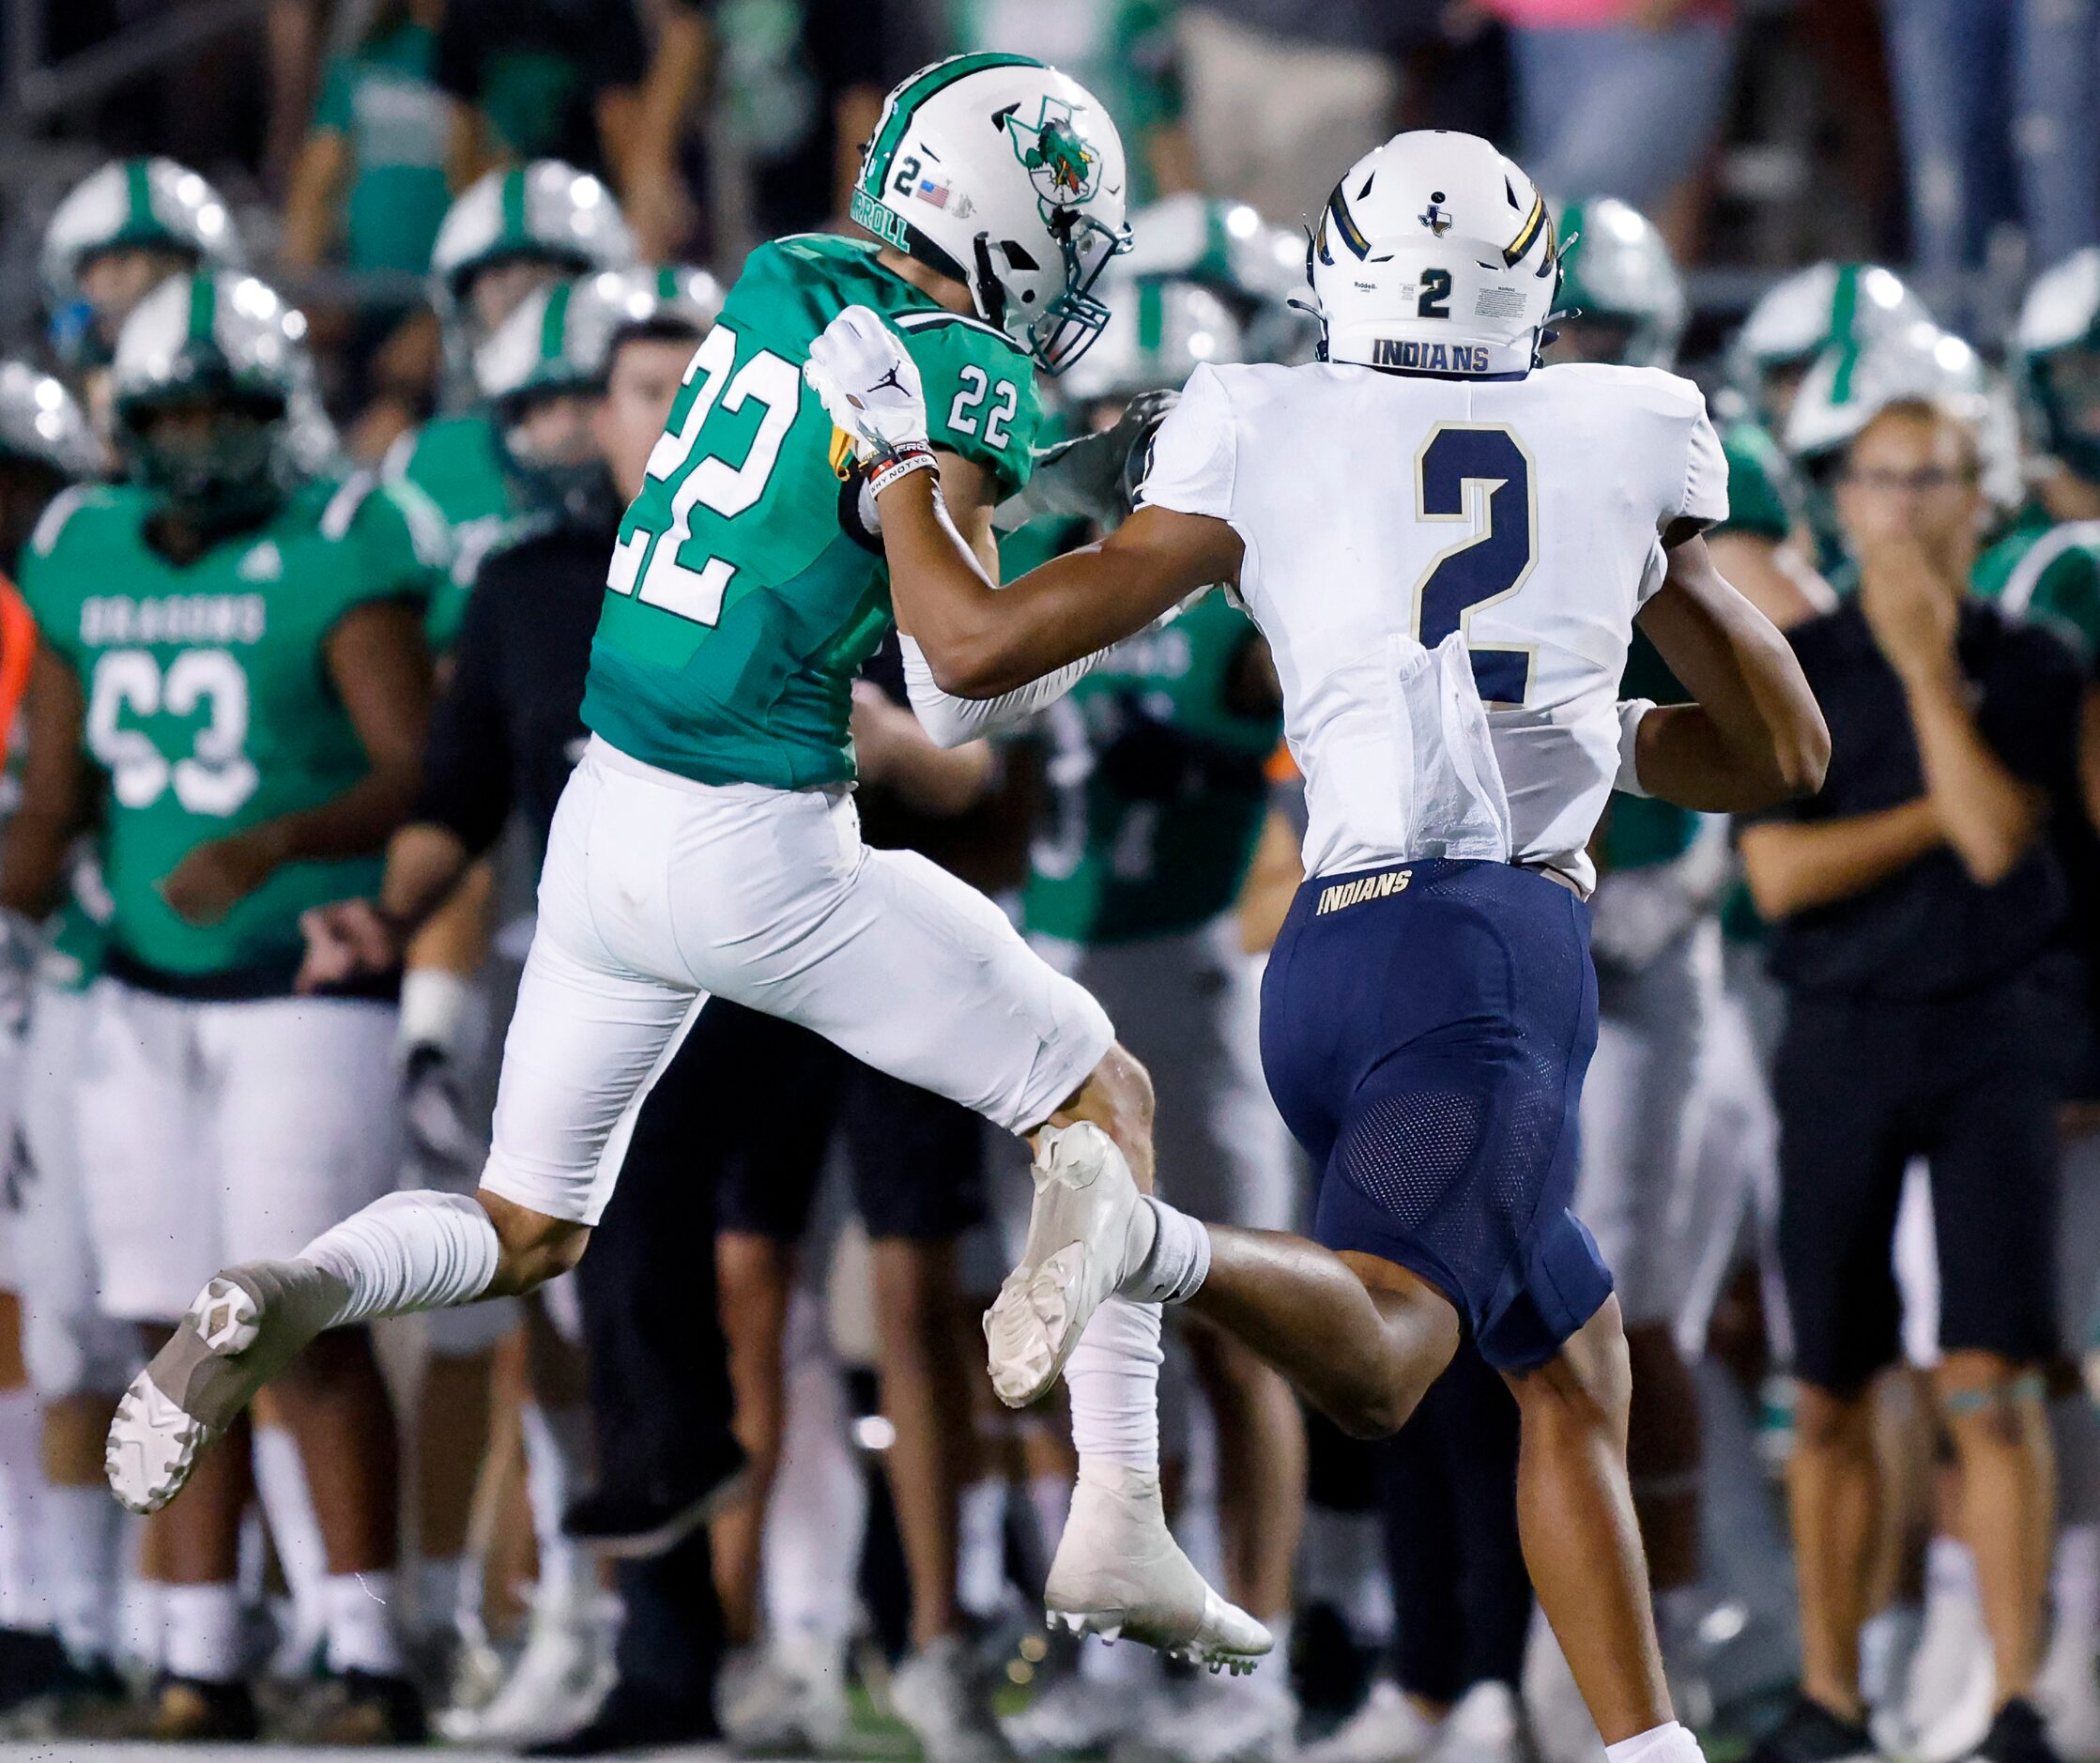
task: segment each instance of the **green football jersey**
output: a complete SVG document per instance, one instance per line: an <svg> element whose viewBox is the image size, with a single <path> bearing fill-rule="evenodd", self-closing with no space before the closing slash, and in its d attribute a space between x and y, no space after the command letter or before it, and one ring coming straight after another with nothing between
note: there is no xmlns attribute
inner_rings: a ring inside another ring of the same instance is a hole
<svg viewBox="0 0 2100 1763"><path fill-rule="evenodd" d="M1715 530L1719 532L1738 532L1779 542L1787 539L1801 518L1798 492L1786 459L1768 432L1756 422L1742 419L1726 424L1721 436L1728 475L1729 514Z"/></svg>
<svg viewBox="0 0 2100 1763"><path fill-rule="evenodd" d="M1971 575L1971 591L2020 614L2046 617L2064 630L2079 647L2090 667L2100 661L2100 521L2059 523L2039 504L2030 503L1979 559Z"/></svg>
<svg viewBox="0 0 2100 1763"><path fill-rule="evenodd" d="M922 375L933 444L985 466L1003 498L1026 483L1040 413L1026 351L990 325L948 313L878 262L875 244L807 234L763 245L752 253L717 322L696 355L649 464L648 481L621 526L583 702L585 724L633 758L706 783L802 788L850 780L854 767L848 729L851 681L892 621L884 560L841 522L853 492L837 464L847 456L821 402L802 378L810 343L846 305L869 305L896 328Z"/></svg>
<svg viewBox="0 0 2100 1763"><path fill-rule="evenodd" d="M449 649L456 636L480 563L524 510L503 468L494 421L486 410L476 409L434 420L398 444L386 464L387 476L411 483L435 505L451 533L451 569L432 592L425 633L435 652Z"/></svg>
<svg viewBox="0 0 2100 1763"><path fill-rule="evenodd" d="M363 746L325 670L324 643L346 611L372 601L428 598L443 544L434 515L416 497L361 475L344 482L311 482L294 492L267 523L217 545L186 568L168 561L145 542L147 497L127 486L69 491L48 510L23 562L22 588L48 641L77 673L85 703L84 741L102 788L102 869L111 903L111 965L150 970L178 983L294 972L301 946L299 915L312 905L376 891L382 858L285 865L215 926L194 927L178 916L161 896L161 883L195 847L268 820L318 805L355 785L368 771Z"/></svg>
<svg viewBox="0 0 2100 1763"><path fill-rule="evenodd" d="M1281 734L1280 713L1247 713L1231 704L1234 673L1255 635L1253 623L1220 592L1212 592L1167 625L1126 639L1047 713L1046 774L1052 800L1034 845L1022 911L1028 930L1075 942L1101 944L1194 930L1234 905L1241 890L1266 813L1268 792L1264 769Z"/></svg>

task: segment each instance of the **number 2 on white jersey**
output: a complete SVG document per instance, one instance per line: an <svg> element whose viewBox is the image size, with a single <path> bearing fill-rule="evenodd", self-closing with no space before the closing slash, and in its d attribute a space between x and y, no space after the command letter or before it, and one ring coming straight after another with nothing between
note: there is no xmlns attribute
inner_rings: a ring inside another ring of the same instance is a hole
<svg viewBox="0 0 2100 1763"><path fill-rule="evenodd" d="M756 401L765 412L740 466L713 455L691 467L670 498L671 525L659 536L637 527L616 550L606 582L610 589L708 627L716 623L736 566L718 557L707 559L697 569L681 560L680 552L691 537L691 519L696 504L728 518L745 513L760 500L801 406L802 373L783 358L762 349L731 375L736 354L736 333L719 322L709 332L688 367L686 377L705 376L678 427L662 435L651 451L646 468L648 479L668 482L687 462L715 405L730 414Z"/></svg>
<svg viewBox="0 0 2100 1763"><path fill-rule="evenodd" d="M1464 521L1472 530L1433 559L1413 588L1415 636L1426 647L1433 649L1457 630L1466 628L1479 608L1511 597L1525 584L1536 563L1536 511L1530 457L1512 431L1500 425L1441 423L1431 434L1415 458L1418 518L1425 522ZM1521 706L1528 695L1532 660L1528 648L1468 647L1481 698L1492 705Z"/></svg>

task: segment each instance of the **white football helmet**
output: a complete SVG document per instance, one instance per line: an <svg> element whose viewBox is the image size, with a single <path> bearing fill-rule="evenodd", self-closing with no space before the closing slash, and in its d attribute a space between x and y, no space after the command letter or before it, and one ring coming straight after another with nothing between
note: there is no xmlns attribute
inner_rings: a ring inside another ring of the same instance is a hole
<svg viewBox="0 0 2100 1763"><path fill-rule="evenodd" d="M851 219L887 244L969 287L979 315L1023 345L1045 372L1058 374L1085 351L1107 321L1107 310L1092 290L1111 259L1128 248L1127 168L1120 135L1101 103L1075 81L1026 55L988 53L955 56L924 69L890 92L866 146L850 207Z"/></svg>
<svg viewBox="0 0 2100 1763"><path fill-rule="evenodd" d="M1072 405L1127 400L1144 392L1183 386L1197 365L1247 360L1242 326L1228 306L1210 289L1183 279L1115 277L1102 291L1110 314L1097 345L1058 381L1059 395Z"/></svg>
<svg viewBox="0 0 2100 1763"><path fill-rule="evenodd" d="M1842 451L1878 411L1898 401L1923 399L1968 424L1975 437L1983 488L1993 503L2015 508L2022 498L2016 404L2005 381L1989 371L1974 348L1963 339L1926 321L1917 321L1856 344L1835 344L1826 348L1812 363L1791 406L1783 439L1785 452L1812 471Z"/></svg>
<svg viewBox="0 0 2100 1763"><path fill-rule="evenodd" d="M1625 327L1626 345L1620 360L1629 365L1673 368L1686 321L1686 298L1682 279L1658 229L1644 216L1621 199L1602 197L1568 205L1557 212L1563 270L1562 299L1569 316Z"/></svg>
<svg viewBox="0 0 2100 1763"><path fill-rule="evenodd" d="M1751 310L1729 349L1729 377L1762 421L1776 424L1785 417L1768 396L1767 378L1786 369L1799 370L1829 345L1865 343L1880 335L1932 319L1924 302L1893 271L1877 265L1825 261L1811 266L1776 283Z"/></svg>
<svg viewBox="0 0 2100 1763"><path fill-rule="evenodd" d="M1118 272L1135 278L1159 277L1197 283L1223 299L1245 330L1246 360L1292 363L1313 359L1319 329L1303 299L1307 291L1306 240L1302 231L1270 223L1249 204L1186 192L1159 199L1131 217L1132 245Z"/></svg>
<svg viewBox="0 0 2100 1763"><path fill-rule="evenodd" d="M2088 246L2049 268L2036 279L2022 304L2014 345L2040 446L2088 482L2100 482L2100 246Z"/></svg>
<svg viewBox="0 0 2100 1763"><path fill-rule="evenodd" d="M19 360L0 360L0 457L14 457L42 465L61 479L71 481L99 476L103 465L101 450L80 406L59 380Z"/></svg>
<svg viewBox="0 0 2100 1763"><path fill-rule="evenodd" d="M1521 169L1485 139L1453 130L1418 130L1398 135L1356 161L1337 185L1309 249L1309 268L1328 360L1460 376L1525 372L1537 364L1542 328L1556 305L1558 283L1556 232L1543 197Z"/></svg>
<svg viewBox="0 0 2100 1763"><path fill-rule="evenodd" d="M188 258L194 268L239 268L245 259L227 203L204 176L168 158L156 157L111 161L76 185L58 205L44 231L39 266L46 299L54 312L81 298L78 277L83 265L96 253L133 246L162 249Z"/></svg>
<svg viewBox="0 0 2100 1763"><path fill-rule="evenodd" d="M535 290L481 345L473 358L477 387L483 397L498 404L531 395L602 389L621 333L647 326L665 335L686 333L697 343L719 314L723 298L718 284L708 272L677 265L652 268L607 271Z"/></svg>

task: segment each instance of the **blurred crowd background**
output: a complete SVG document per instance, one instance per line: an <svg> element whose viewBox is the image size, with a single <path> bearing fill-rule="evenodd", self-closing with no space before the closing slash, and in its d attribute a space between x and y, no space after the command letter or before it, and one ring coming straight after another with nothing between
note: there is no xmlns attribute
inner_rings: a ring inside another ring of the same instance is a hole
<svg viewBox="0 0 2100 1763"><path fill-rule="evenodd" d="M2100 633L2100 15L2092 0L9 0L0 23L0 354L1 565L59 483L154 470L109 364L121 321L164 276L255 274L284 296L238 298L304 351L274 391L299 473L374 468L444 516L444 558L410 560L442 691L486 690L471 643L557 641L555 614L502 640L490 593L525 606L558 567L594 586L611 529L577 471L623 471L554 406L675 391L650 347L686 357L755 243L798 230L836 230L885 90L935 56L993 47L1050 60L1101 96L1129 146L1137 235L1098 352L1046 398L1060 435L1099 430L1205 360L1307 359L1302 243L1341 168L1400 127L1491 135L1533 175L1574 246L1559 353L1692 372L1714 398L1733 471L1723 566L1810 653L1851 605L1869 607L1854 651L1911 677L1956 631L1885 612L1929 577L2050 632L2035 673L1978 678L1973 702L2029 701L1969 733L1998 758L1956 791L1897 767L1753 830L1621 800L1598 844L1604 1019L1582 1208L1619 1272L1635 1353L1633 1473L1675 1691L1721 1757L1781 1733L1771 1763L1882 1753L1935 1763L2100 1758L2100 1432L2077 1372L2100 1296L2100 1122L2080 961L2100 940L2092 667ZM1057 1428L992 1407L973 1326L1024 1184L1016 1149L794 1037L711 1006L702 1076L642 1129L598 1246L546 1304L380 1330L385 1378L331 1411L363 1480L316 1472L311 1432L262 1414L237 1590L119 1523L100 1483L100 1429L140 1342L95 1331L97 1223L53 1300L42 1253L68 1179L30 1117L1 1219L0 1719L12 1732L387 1742L422 1737L578 1753L722 1734L752 1752L917 1743L938 1763L1046 1755L1341 1763L1595 1763L1598 1740L1531 1605L1513 1531L1514 1408L1467 1357L1397 1444L1343 1439L1244 1357L1190 1329L1166 1379L1177 1525L1219 1583L1280 1632L1285 1662L1242 1684L1188 1679L1133 1649L1055 1642L1033 1604L1071 1484ZM1287 1226L1310 1191L1251 1061L1253 989L1296 871L1303 793L1278 740L1274 678L1245 619L1217 599L1101 675L1009 749L934 752L880 666L855 699L870 837L916 847L985 887L1096 989L1159 1081L1162 1170L1213 1162L1224 1216ZM529 927L536 834L514 826L405 1013L376 1142L403 1127L410 1185L471 1182L484 1145L490 1057ZM31 1092L72 1110L69 978L16 951ZM509 759L483 751L491 795L460 822L460 851L498 841ZM1865 1047L1918 1086L1875 1102L1843 1062ZM1985 1069L1946 1053L1984 1020L2020 1053ZM1043 520L1009 539L1011 569L1085 535ZM1853 1160L1836 1122L1883 1110Z"/></svg>

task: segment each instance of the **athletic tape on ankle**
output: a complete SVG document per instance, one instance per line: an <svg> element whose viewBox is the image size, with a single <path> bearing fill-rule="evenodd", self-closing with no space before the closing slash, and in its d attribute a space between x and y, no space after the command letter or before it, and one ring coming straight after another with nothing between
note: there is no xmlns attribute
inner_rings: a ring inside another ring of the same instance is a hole
<svg viewBox="0 0 2100 1763"><path fill-rule="evenodd" d="M1951 1391L1942 1400L1950 1417L1964 1418L1982 1413L1995 1406L2039 1404L2046 1394L2046 1380L2037 1372L2024 1374L2004 1384Z"/></svg>

